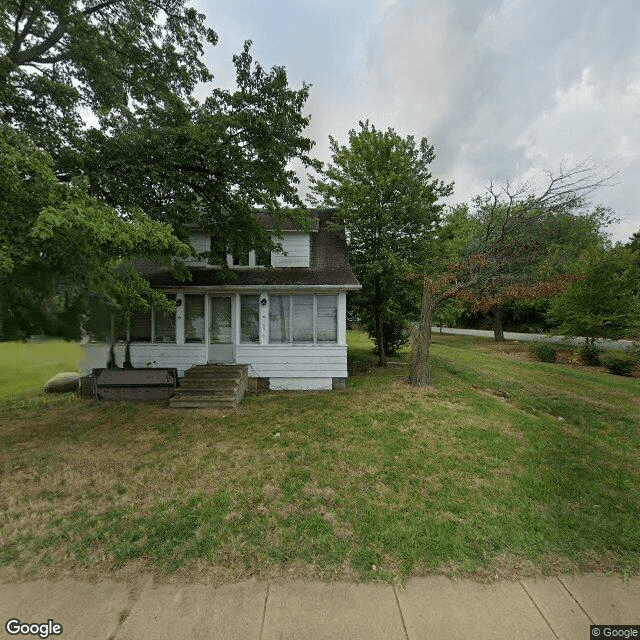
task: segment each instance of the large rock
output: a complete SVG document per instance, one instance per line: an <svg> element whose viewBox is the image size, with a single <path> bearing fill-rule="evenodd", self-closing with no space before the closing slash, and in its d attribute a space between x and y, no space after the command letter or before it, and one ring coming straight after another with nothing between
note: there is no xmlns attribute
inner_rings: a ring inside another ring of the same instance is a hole
<svg viewBox="0 0 640 640"><path fill-rule="evenodd" d="M64 372L56 375L45 383L44 390L47 393L62 393L72 391L77 391L79 387L80 374L73 372Z"/></svg>

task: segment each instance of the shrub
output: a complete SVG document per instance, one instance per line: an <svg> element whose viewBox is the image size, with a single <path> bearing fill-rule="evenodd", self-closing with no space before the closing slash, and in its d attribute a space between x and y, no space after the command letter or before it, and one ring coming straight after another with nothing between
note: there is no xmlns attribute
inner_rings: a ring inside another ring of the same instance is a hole
<svg viewBox="0 0 640 640"><path fill-rule="evenodd" d="M382 329L386 355L397 355L399 351L410 339L410 335L405 318L401 314L391 312L383 320ZM376 333L374 321L367 323L367 332L376 344L375 352L377 353Z"/></svg>
<svg viewBox="0 0 640 640"><path fill-rule="evenodd" d="M601 349L594 345L590 344L586 344L577 349L578 355L582 363L589 366L600 366L600 357Z"/></svg>
<svg viewBox="0 0 640 640"><path fill-rule="evenodd" d="M610 353L603 357L603 364L612 374L626 376L630 376L637 365L637 358L631 355L622 353Z"/></svg>
<svg viewBox="0 0 640 640"><path fill-rule="evenodd" d="M636 341L635 340L632 344L624 348L624 352L629 355L634 356L640 357L640 342Z"/></svg>
<svg viewBox="0 0 640 640"><path fill-rule="evenodd" d="M529 351L539 360L546 362L556 362L557 356L557 349L552 345L546 343L540 342L536 342L529 346Z"/></svg>

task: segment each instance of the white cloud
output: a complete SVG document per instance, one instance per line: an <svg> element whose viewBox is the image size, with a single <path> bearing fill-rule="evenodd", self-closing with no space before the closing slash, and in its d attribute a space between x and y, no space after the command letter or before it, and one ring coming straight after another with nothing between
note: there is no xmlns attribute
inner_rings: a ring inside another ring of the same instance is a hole
<svg viewBox="0 0 640 640"><path fill-rule="evenodd" d="M352 0L348 2L309 0L273 0L269 3L239 0L231 5L215 0L199 3L220 35L226 65L246 37L254 39L254 53L264 66L286 65L293 86L304 80L313 85L307 107L313 118L309 134L317 141L316 156L328 161L328 134L346 142L347 132L367 117L380 128L393 127L403 135L427 136L438 154L434 169L444 178L457 181L454 201L466 200L483 189L490 179L509 180L559 168L560 161L581 161L589 156L597 166L620 172L617 185L601 192L599 199L627 218L615 236L623 240L640 227L640 68L640 4L635 0L477 0Z"/></svg>

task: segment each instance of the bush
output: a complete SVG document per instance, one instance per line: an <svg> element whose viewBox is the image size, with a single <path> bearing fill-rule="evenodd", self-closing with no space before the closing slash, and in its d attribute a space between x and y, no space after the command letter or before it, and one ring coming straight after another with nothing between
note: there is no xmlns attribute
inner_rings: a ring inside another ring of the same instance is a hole
<svg viewBox="0 0 640 640"><path fill-rule="evenodd" d="M405 318L397 313L389 313L387 317L383 319L382 329L386 356L392 356L397 355L400 349L410 341L410 333ZM373 321L367 323L367 333L373 340L375 344L375 352L377 353L377 346L375 325Z"/></svg>
<svg viewBox="0 0 640 640"><path fill-rule="evenodd" d="M552 345L546 343L540 342L536 342L529 346L529 351L539 360L546 362L556 362L557 356L557 349Z"/></svg>
<svg viewBox="0 0 640 640"><path fill-rule="evenodd" d="M632 356L640 357L640 342L636 341L634 341L631 345L624 348L624 352Z"/></svg>
<svg viewBox="0 0 640 640"><path fill-rule="evenodd" d="M600 355L602 351L601 349L594 345L586 344L577 349L577 353L582 363L589 366L600 366Z"/></svg>
<svg viewBox="0 0 640 640"><path fill-rule="evenodd" d="M633 372L637 365L637 358L631 355L622 353L609 353L602 359L604 365L612 374L626 376L630 376Z"/></svg>

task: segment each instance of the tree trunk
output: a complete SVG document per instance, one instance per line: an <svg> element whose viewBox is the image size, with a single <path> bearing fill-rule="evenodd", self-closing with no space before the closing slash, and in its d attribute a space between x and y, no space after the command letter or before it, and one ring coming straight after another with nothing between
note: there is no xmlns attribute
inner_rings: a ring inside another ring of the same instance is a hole
<svg viewBox="0 0 640 640"><path fill-rule="evenodd" d="M386 367L387 363L385 350L383 329L382 324L382 305L380 287L379 282L376 281L375 287L374 312L374 317L376 337L379 359L378 366Z"/></svg>
<svg viewBox="0 0 640 640"><path fill-rule="evenodd" d="M378 366L386 367L387 365L386 355L384 345L384 336L382 326L382 316L380 308L377 305L374 314L376 336L376 343L377 341L379 359Z"/></svg>
<svg viewBox="0 0 640 640"><path fill-rule="evenodd" d="M500 306L495 306L491 308L491 314L492 326L494 333L494 340L497 342L505 342L503 327L502 322L502 312Z"/></svg>
<svg viewBox="0 0 640 640"><path fill-rule="evenodd" d="M421 317L420 322L414 336L412 347L410 373L407 383L420 386L430 386L429 367L429 352L431 337L433 313L435 308L434 301L427 289L423 287L423 295Z"/></svg>

